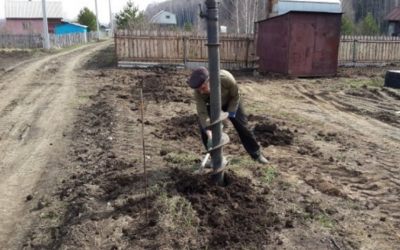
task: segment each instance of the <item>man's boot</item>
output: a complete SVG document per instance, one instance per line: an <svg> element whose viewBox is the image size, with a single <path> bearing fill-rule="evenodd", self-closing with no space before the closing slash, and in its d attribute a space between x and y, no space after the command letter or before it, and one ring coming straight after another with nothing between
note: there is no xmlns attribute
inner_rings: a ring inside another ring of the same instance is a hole
<svg viewBox="0 0 400 250"><path fill-rule="evenodd" d="M269 162L261 153L255 160L259 163L264 164L268 164Z"/></svg>

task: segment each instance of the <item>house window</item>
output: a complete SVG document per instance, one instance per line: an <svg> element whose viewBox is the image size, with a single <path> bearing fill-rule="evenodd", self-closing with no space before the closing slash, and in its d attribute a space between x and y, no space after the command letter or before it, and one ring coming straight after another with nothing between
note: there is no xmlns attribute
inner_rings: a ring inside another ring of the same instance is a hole
<svg viewBox="0 0 400 250"><path fill-rule="evenodd" d="M166 19L170 19L170 15L166 15Z"/></svg>
<svg viewBox="0 0 400 250"><path fill-rule="evenodd" d="M23 22L22 25L24 30L30 30L31 28L31 22L27 21L28 22Z"/></svg>

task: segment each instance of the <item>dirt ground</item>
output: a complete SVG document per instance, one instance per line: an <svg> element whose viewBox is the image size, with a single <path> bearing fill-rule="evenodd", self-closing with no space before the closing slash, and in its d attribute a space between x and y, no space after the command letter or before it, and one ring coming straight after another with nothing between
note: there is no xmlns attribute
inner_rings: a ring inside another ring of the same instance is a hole
<svg viewBox="0 0 400 250"><path fill-rule="evenodd" d="M25 62L44 56L49 53L39 50L25 50L19 49L15 50L9 49L0 49L0 73L2 73L2 71L6 71Z"/></svg>
<svg viewBox="0 0 400 250"><path fill-rule="evenodd" d="M0 149L6 156L0 163L1 178L0 191L1 217L8 219L0 222L0 244L12 249L265 249L397 249L400 244L400 165L400 91L383 87L384 68L341 68L337 77L301 79L271 75L261 76L235 71L249 119L249 123L271 163L267 166L257 164L248 157L230 123L224 127L232 140L223 150L230 163L226 172L227 187L218 187L210 184L209 176L194 174L204 153L199 136L194 104L185 82L190 71L167 68L137 69L118 69L113 66L112 46L101 45L48 57L18 71L25 76L19 80L13 72L0 76L1 114ZM144 98L144 131L148 188L145 187L139 92L142 87Z"/></svg>

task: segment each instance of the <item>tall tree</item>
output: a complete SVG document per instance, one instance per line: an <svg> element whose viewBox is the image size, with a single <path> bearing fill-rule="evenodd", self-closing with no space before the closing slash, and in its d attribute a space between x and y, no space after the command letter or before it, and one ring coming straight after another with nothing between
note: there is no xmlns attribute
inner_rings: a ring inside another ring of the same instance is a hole
<svg viewBox="0 0 400 250"><path fill-rule="evenodd" d="M122 29L133 28L144 23L144 16L143 12L139 11L139 8L130 0L129 0L124 8L115 16L118 29Z"/></svg>
<svg viewBox="0 0 400 250"><path fill-rule="evenodd" d="M267 0L220 0L220 20L220 25L227 26L228 32L237 33L252 33L254 30L254 22L267 18L266 16ZM387 22L383 19L392 9L400 4L400 0L341 0L344 14L355 24L361 23L370 11L381 31L386 30ZM166 0L159 3L150 4L146 10L146 14L150 17L162 10L166 10L176 14L178 26L184 28L185 23L192 23L195 30L205 31L205 21L199 19L199 3L203 4L203 9L205 8L204 1L194 0ZM354 34L356 29L354 25Z"/></svg>
<svg viewBox="0 0 400 250"><path fill-rule="evenodd" d="M361 24L361 34L364 35L375 35L379 34L379 27L377 23L372 14L373 13L368 13L366 17L363 20Z"/></svg>
<svg viewBox="0 0 400 250"><path fill-rule="evenodd" d="M341 29L341 34L344 35L353 35L355 32L355 28L353 23L351 19L344 15L342 16Z"/></svg>
<svg viewBox="0 0 400 250"><path fill-rule="evenodd" d="M97 30L96 21L96 17L94 13L86 7L85 7L79 12L77 20L78 23L83 25L88 26L89 31L95 31Z"/></svg>

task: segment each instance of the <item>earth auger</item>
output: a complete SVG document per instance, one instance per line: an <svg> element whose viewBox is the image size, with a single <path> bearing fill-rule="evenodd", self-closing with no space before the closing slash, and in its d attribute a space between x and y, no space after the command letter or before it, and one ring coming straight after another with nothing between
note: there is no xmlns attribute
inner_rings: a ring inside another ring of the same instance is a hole
<svg viewBox="0 0 400 250"><path fill-rule="evenodd" d="M222 121L228 117L226 113L221 113L221 90L220 75L219 30L219 24L218 20L219 16L218 4L216 0L206 0L205 3L207 7L207 12L203 13L202 9L200 4L200 17L207 19L207 37L208 41L207 45L209 58L208 63L210 75L210 126L212 133L212 147L208 152L211 156L213 169L213 173L211 175L212 181L216 184L221 186L225 185L224 174L224 169L223 152L222 147L229 142L225 135L223 141L222 125Z"/></svg>

